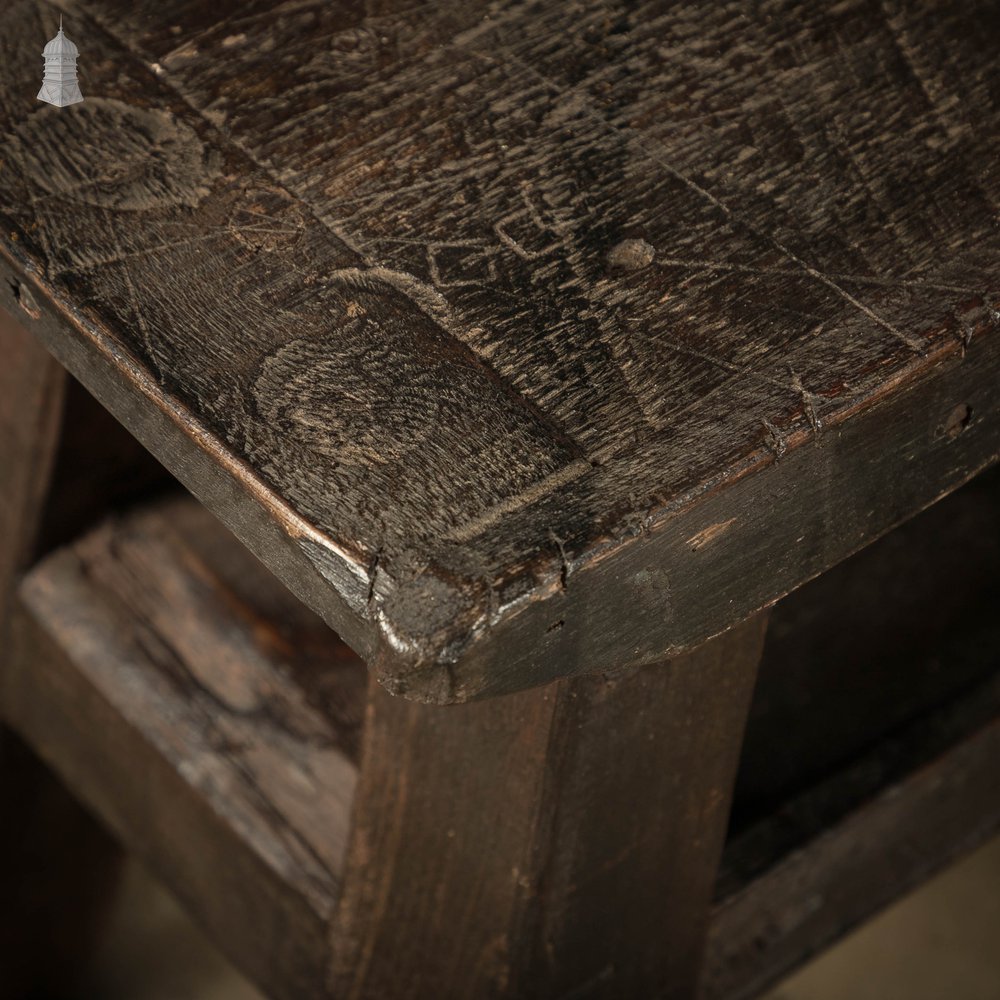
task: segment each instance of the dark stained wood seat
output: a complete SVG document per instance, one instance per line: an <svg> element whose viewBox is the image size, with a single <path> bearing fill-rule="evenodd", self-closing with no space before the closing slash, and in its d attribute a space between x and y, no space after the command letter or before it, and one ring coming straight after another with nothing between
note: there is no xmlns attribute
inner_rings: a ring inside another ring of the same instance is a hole
<svg viewBox="0 0 1000 1000"><path fill-rule="evenodd" d="M444 703L529 687L569 674L655 662L745 619L967 479L998 453L998 111L994 88L998 8L988 0L952 7L851 2L838 8L786 0L748 14L742 4L509 3L501 7L310 4L289 12L272 0L85 0L73 7L87 100L68 111L35 104L38 39L57 24L55 7L13 0L3 70L0 266L38 337L177 475L357 651L394 692Z"/></svg>
<svg viewBox="0 0 1000 1000"><path fill-rule="evenodd" d="M248 0L8 0L0 46L0 540L0 723L0 779L0 801L26 802L22 828L0 842L11 898L65 899L65 913L85 913L93 892L64 880L65 856L39 890L29 868L58 835L35 836L43 815L71 814L96 857L109 843L53 783L52 808L31 806L37 752L122 840L161 874L244 969L276 997L376 1000L746 997L996 826L997 702L987 530L953 537L978 555L956 568L927 537L953 538L951 524L890 534L1000 458L1000 8L993 2L685 4L593 0L496 4ZM36 102L42 47L62 15L79 48L83 103L60 109ZM0 974L21 940L51 941L43 905L0 912ZM198 499L131 506L172 475ZM988 480L983 501L955 495L956 525L997 510ZM885 643L880 630L918 620L920 642ZM915 598L920 580L966 599ZM107 430L93 396L135 440ZM870 877L886 850L903 858Z"/></svg>

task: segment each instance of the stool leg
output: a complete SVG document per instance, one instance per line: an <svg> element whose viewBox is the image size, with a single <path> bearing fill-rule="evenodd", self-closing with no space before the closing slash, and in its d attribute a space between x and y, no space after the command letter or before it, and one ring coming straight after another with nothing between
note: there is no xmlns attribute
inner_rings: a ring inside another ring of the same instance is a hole
<svg viewBox="0 0 1000 1000"><path fill-rule="evenodd" d="M709 909L765 624L763 615L683 656L614 680L591 676L558 682L546 688L469 705L441 708L407 703L372 687L342 904L334 925L331 995L351 1000L487 997L552 998L693 998L696 993Z"/></svg>
<svg viewBox="0 0 1000 1000"><path fill-rule="evenodd" d="M30 560L50 479L59 436L66 379L64 372L30 334L0 309L0 483L0 629L5 630L15 577Z"/></svg>
<svg viewBox="0 0 1000 1000"><path fill-rule="evenodd" d="M18 739L0 724L0 977L0 993L14 1000L63 992L83 961L100 921L118 865L119 849ZM50 478L59 432L66 377L62 370L22 327L0 310L0 497L0 672L11 649L8 630L16 577L30 560Z"/></svg>

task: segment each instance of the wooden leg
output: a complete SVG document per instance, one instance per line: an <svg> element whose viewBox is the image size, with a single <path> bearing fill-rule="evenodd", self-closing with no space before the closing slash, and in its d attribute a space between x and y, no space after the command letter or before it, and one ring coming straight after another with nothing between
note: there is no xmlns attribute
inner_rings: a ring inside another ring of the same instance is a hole
<svg viewBox="0 0 1000 1000"><path fill-rule="evenodd" d="M50 993L67 985L100 921L95 918L106 903L118 854L116 846L15 736L0 726L0 992L13 1000ZM31 558L58 440L66 376L29 333L0 311L0 502L0 671L10 650L8 627L16 576Z"/></svg>
<svg viewBox="0 0 1000 1000"><path fill-rule="evenodd" d="M15 577L30 559L52 470L53 461L59 436L66 379L64 372L27 331L0 310L0 479L0 637L5 633L10 599ZM0 643L1 651L7 643Z"/></svg>
<svg viewBox="0 0 1000 1000"><path fill-rule="evenodd" d="M411 704L372 688L342 904L334 928L331 994L348 1000L473 997L584 998L690 998L695 996L711 898L765 624L763 615L683 656L616 680L592 677L560 681L551 687L464 706L441 708Z"/></svg>

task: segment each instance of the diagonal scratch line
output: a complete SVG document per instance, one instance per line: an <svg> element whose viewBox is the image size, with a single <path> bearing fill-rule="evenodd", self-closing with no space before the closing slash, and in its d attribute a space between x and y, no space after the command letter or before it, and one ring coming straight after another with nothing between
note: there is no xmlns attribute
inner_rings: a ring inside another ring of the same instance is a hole
<svg viewBox="0 0 1000 1000"><path fill-rule="evenodd" d="M234 203L233 210L227 215L227 222L233 225L242 225L236 221L238 216L244 215L254 220L265 220L276 223L280 226L292 227L293 223L287 218L283 218L266 213L253 210L244 203Z"/></svg>
<svg viewBox="0 0 1000 1000"><path fill-rule="evenodd" d="M657 162L676 179L709 201L730 220L741 225L759 238L768 239L778 250L812 277L826 285L874 322L917 353L924 353L927 347L921 340L899 329L880 316L832 279L798 256L772 235L761 233L734 213L724 202L712 193L659 157L654 155ZM639 144L643 145L640 137Z"/></svg>
<svg viewBox="0 0 1000 1000"><path fill-rule="evenodd" d="M236 151L277 189L285 191L302 211L307 225L315 223L334 237L342 247L355 256L357 264L373 274L382 272L379 262L361 243L362 237L356 233L348 234L341 223L315 207L312 201L293 187L286 186L261 160L250 144L235 132L223 132L206 115L176 78L157 79L157 86L174 94L189 110L219 141L219 148L227 147ZM451 320L444 325L439 314L433 314L432 319L445 334L463 347L503 389L508 398L546 429L553 442L571 445L575 453L583 449L554 416L544 411L514 383L501 375L485 356L474 349L458 332L459 320ZM85 15L95 27L103 31L118 49L124 50L133 60L142 61L144 57L140 51L132 49L107 22L106 18L89 8ZM436 290L414 278L431 295L444 302Z"/></svg>
<svg viewBox="0 0 1000 1000"><path fill-rule="evenodd" d="M206 233L179 240L161 243L130 251L123 251L119 254L75 262L72 269L83 271L99 267L122 263L129 259L133 259L165 251L186 247L201 242L206 242L224 235L226 230L219 229ZM120 243L116 240L116 248L120 248Z"/></svg>
<svg viewBox="0 0 1000 1000"><path fill-rule="evenodd" d="M828 276L837 280L890 288L912 288L972 295L983 295L980 290L965 286L927 281L920 279L887 279L874 276L845 273L832 273ZM777 276L798 274L798 268L763 268L722 261L657 257L655 261L656 265L715 271L728 271L751 274L755 276L773 275Z"/></svg>
<svg viewBox="0 0 1000 1000"><path fill-rule="evenodd" d="M925 74L919 65L912 46L908 40L906 30L898 25L900 15L889 10L886 0L879 1L883 21L894 46L916 82L942 135L950 138L953 128L935 96ZM997 204L980 177L967 169L964 174L981 195L984 201L996 212ZM967 119L964 123L973 132Z"/></svg>
<svg viewBox="0 0 1000 1000"><path fill-rule="evenodd" d="M416 181L393 188L391 194L393 198L420 194L425 196L443 189L447 190L453 187L456 175L448 171L444 176ZM327 196L324 204L331 209L339 209L352 206L354 211L359 211L369 206L371 202L384 201L387 196L384 187L365 193L356 193L340 196ZM463 161L465 169L472 173L477 165L482 165L483 169L495 164L495 157L487 153L473 155ZM335 144L331 142L328 146L335 149Z"/></svg>
<svg viewBox="0 0 1000 1000"><path fill-rule="evenodd" d="M296 192L279 181L269 168L265 166L251 148L233 133L226 132L224 142L241 154L278 189L289 193L293 201L332 235L367 267L377 266L371 256L359 243L357 234L348 234L338 221L319 215L310 202ZM216 135L222 134L217 124L206 117L205 111L197 106L176 80L157 77L158 85L177 96L196 117ZM145 57L140 51L132 49L108 23L106 19L93 10L87 9L86 16L113 41L118 48L122 49L146 68Z"/></svg>
<svg viewBox="0 0 1000 1000"><path fill-rule="evenodd" d="M698 358L732 373L750 378L757 381L783 390L798 397L803 391L801 384L795 385L762 373L716 357L706 352L680 344L675 341L658 337L656 343L658 347L662 346L674 352ZM638 318L629 322L641 322Z"/></svg>
<svg viewBox="0 0 1000 1000"><path fill-rule="evenodd" d="M20 170L14 172L21 181L32 213L44 257L44 273L47 279L51 280L55 261L52 247L48 238L47 223L44 212L38 207L45 204L36 194L37 188L35 182L24 172L25 156L25 144L20 135L14 135L14 139L20 148L18 162L22 165Z"/></svg>
<svg viewBox="0 0 1000 1000"><path fill-rule="evenodd" d="M919 339L899 329L880 316L822 272L797 255L772 235L761 232L737 214L723 201L692 178L683 173L663 157L661 143L651 144L639 131L612 123L598 114L585 100L580 106L583 113L603 130L628 137L654 162L674 179L687 187L716 208L732 224L738 224L757 237L768 241L809 276L825 284L875 323L916 353L926 353L926 345ZM565 96L566 90L505 47L497 47L506 58L560 96ZM468 54L498 68L504 68L504 64L493 57L475 50L463 49Z"/></svg>
<svg viewBox="0 0 1000 1000"><path fill-rule="evenodd" d="M473 517L452 528L445 536L446 541L462 543L468 542L498 522L522 508L548 496L551 492L576 480L592 471L592 465L585 459L576 459L539 480L518 493L500 500Z"/></svg>
<svg viewBox="0 0 1000 1000"><path fill-rule="evenodd" d="M283 228L266 227L262 224L245 225L236 223L235 226L238 231L242 233L252 233L282 235L297 234L300 230L290 225Z"/></svg>

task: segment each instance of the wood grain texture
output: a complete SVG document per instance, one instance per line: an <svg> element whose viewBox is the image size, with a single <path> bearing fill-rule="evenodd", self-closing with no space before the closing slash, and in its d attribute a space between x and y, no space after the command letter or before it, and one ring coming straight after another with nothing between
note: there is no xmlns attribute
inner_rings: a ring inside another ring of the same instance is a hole
<svg viewBox="0 0 1000 1000"><path fill-rule="evenodd" d="M995 385L999 366L997 8L986 0L957 7L854 0L833 7L775 0L756 7L622 2L461 4L321 3L82 0L71 7L89 98L69 114L33 106L34 45L56 21L54 7L16 0L3 46L0 268L29 279L42 314L36 330L93 391L367 660L390 690L424 701L461 701L615 663L648 664L733 625L952 489L1000 453Z"/></svg>
<svg viewBox="0 0 1000 1000"><path fill-rule="evenodd" d="M722 846L744 722L763 639L764 615L691 653L626 676L569 679L532 691L445 710L393 698L372 682L343 899L334 927L331 995L352 1000L490 997L547 998L661 997L688 1000L695 996L713 884Z"/></svg>
<svg viewBox="0 0 1000 1000"><path fill-rule="evenodd" d="M0 677L0 700L12 725L138 858L150 865L241 969L278 1000L321 996L329 951L328 927L337 901L352 801L365 689L363 664L202 509L186 500L164 503L108 523L34 568L21 587L22 611L15 617L12 661Z"/></svg>

